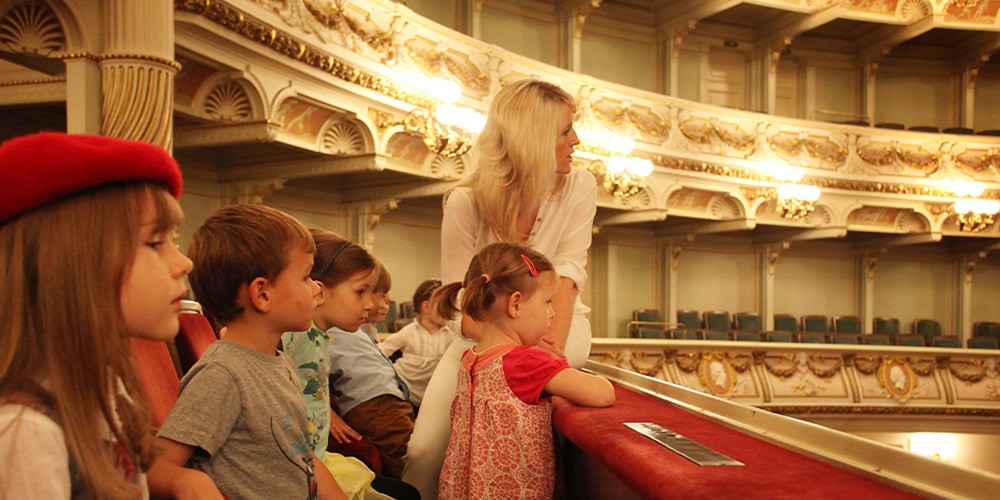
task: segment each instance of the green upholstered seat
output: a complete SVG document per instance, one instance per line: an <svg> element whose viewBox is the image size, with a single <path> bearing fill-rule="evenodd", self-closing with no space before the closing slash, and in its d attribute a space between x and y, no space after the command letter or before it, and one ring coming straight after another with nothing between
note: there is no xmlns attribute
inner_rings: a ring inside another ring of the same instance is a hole
<svg viewBox="0 0 1000 500"><path fill-rule="evenodd" d="M958 348L962 347L960 340L955 336L945 336L940 335L931 337L932 341L932 345L935 347L941 347Z"/></svg>
<svg viewBox="0 0 1000 500"><path fill-rule="evenodd" d="M744 331L736 331L734 335L735 340L740 341L753 341L757 342L762 340L762 334L758 332Z"/></svg>
<svg viewBox="0 0 1000 500"><path fill-rule="evenodd" d="M831 343L838 344L859 344L860 342L859 335L852 333L835 333L830 336Z"/></svg>
<svg viewBox="0 0 1000 500"><path fill-rule="evenodd" d="M647 339L663 339L667 338L665 330L663 328L649 327L639 327L638 332L640 338Z"/></svg>
<svg viewBox="0 0 1000 500"><path fill-rule="evenodd" d="M798 335L799 343L827 343L827 335L819 332L804 332Z"/></svg>
<svg viewBox="0 0 1000 500"><path fill-rule="evenodd" d="M871 345L892 345L892 338L887 334L872 333L874 334L866 334L861 336L862 344Z"/></svg>
<svg viewBox="0 0 1000 500"><path fill-rule="evenodd" d="M663 320L660 314L658 309L636 309L632 311L632 317L633 321L658 322L662 322Z"/></svg>
<svg viewBox="0 0 1000 500"><path fill-rule="evenodd" d="M774 325L774 330L779 331L785 331L793 333L798 333L799 329L798 322L794 316L790 314L779 313L773 315Z"/></svg>
<svg viewBox="0 0 1000 500"><path fill-rule="evenodd" d="M693 310L677 310L677 322L689 329L700 329L701 326L697 311Z"/></svg>
<svg viewBox="0 0 1000 500"><path fill-rule="evenodd" d="M846 333L859 334L863 333L861 330L861 320L856 316L843 316L839 315L832 318L833 333Z"/></svg>
<svg viewBox="0 0 1000 500"><path fill-rule="evenodd" d="M887 334L891 336L898 335L900 334L900 323L898 318L882 317L875 317L873 323L873 333L880 333Z"/></svg>
<svg viewBox="0 0 1000 500"><path fill-rule="evenodd" d="M794 334L790 332L784 331L772 331L764 334L766 341L771 342L794 342Z"/></svg>
<svg viewBox="0 0 1000 500"><path fill-rule="evenodd" d="M941 325L937 320L931 319L922 318L914 320L912 330L913 334L921 335L930 340L932 337L941 335Z"/></svg>
<svg viewBox="0 0 1000 500"><path fill-rule="evenodd" d="M989 336L973 336L972 338L968 339L967 344L969 348L984 349L996 349L1000 348L1000 342L997 338Z"/></svg>
<svg viewBox="0 0 1000 500"><path fill-rule="evenodd" d="M679 340L704 340L704 332L701 330L694 330L685 328L682 328L671 331L673 332L673 338Z"/></svg>
<svg viewBox="0 0 1000 500"><path fill-rule="evenodd" d="M974 322L972 332L974 337L991 337L1000 340L1000 323L985 321Z"/></svg>
<svg viewBox="0 0 1000 500"><path fill-rule="evenodd" d="M716 330L727 331L731 330L730 314L726 311L708 311L703 313L703 322L705 330Z"/></svg>
<svg viewBox="0 0 1000 500"><path fill-rule="evenodd" d="M760 319L760 315L756 313L744 312L739 312L734 314L734 329L743 331L760 332L762 329Z"/></svg>
<svg viewBox="0 0 1000 500"><path fill-rule="evenodd" d="M705 332L705 340L733 340L733 333L728 331L714 330L709 330Z"/></svg>
<svg viewBox="0 0 1000 500"><path fill-rule="evenodd" d="M806 315L802 317L802 332L812 332L829 333L829 322L826 315Z"/></svg>
<svg viewBox="0 0 1000 500"><path fill-rule="evenodd" d="M918 346L922 347L928 345L925 337L921 335L905 334L899 334L897 338L898 345L903 346Z"/></svg>

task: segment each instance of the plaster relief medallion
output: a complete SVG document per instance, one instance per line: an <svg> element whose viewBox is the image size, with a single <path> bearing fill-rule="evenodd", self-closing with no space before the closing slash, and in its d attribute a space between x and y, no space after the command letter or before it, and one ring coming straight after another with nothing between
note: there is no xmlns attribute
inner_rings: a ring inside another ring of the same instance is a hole
<svg viewBox="0 0 1000 500"><path fill-rule="evenodd" d="M713 394L720 397L729 397L734 389L736 378L735 372L729 361L723 358L709 357L702 362L699 368L699 379L704 386Z"/></svg>
<svg viewBox="0 0 1000 500"><path fill-rule="evenodd" d="M905 360L896 358L889 358L879 368L877 377L881 386L888 392L889 396L903 402L907 401L911 395L916 385L917 377L914 371Z"/></svg>

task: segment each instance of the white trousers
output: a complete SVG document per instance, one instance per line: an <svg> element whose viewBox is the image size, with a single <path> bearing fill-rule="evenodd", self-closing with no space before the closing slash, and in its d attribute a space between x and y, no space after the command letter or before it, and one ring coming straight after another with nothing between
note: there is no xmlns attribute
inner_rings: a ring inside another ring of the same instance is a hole
<svg viewBox="0 0 1000 500"><path fill-rule="evenodd" d="M424 500L433 500L437 498L439 477L450 437L450 410L457 388L457 375L463 353L477 343L463 339L454 341L444 354L427 386L407 449L407 457L402 479L416 487ZM569 364L575 368L583 367L589 355L592 335L589 322L583 314L575 314L571 323L565 351Z"/></svg>

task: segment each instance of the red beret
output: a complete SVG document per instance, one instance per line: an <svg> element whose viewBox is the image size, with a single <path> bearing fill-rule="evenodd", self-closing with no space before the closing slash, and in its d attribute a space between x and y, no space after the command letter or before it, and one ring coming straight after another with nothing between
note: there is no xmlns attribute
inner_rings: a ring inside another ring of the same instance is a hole
<svg viewBox="0 0 1000 500"><path fill-rule="evenodd" d="M144 142L92 135L45 132L10 140L0 146L0 223L69 195L106 184L131 181L149 181L162 184L176 199L180 195L182 183L181 175L177 163L164 149Z"/></svg>

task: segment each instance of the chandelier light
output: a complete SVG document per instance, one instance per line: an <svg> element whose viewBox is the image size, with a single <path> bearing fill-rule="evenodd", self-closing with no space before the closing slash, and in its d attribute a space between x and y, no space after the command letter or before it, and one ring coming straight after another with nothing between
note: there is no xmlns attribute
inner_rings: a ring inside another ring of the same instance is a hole
<svg viewBox="0 0 1000 500"><path fill-rule="evenodd" d="M627 198L636 194L641 190L646 187L645 178L651 174L654 168L651 160L632 157L629 156L635 146L635 142L631 137L617 134L603 127L581 123L576 130L581 141L587 148L608 156L604 167L593 172L603 177L603 187L615 197Z"/></svg>
<svg viewBox="0 0 1000 500"><path fill-rule="evenodd" d="M968 198L964 198L956 201L954 205L954 210L957 215L960 230L966 232L980 232L991 226L994 222L994 217L1000 210L1000 201L991 199Z"/></svg>
<svg viewBox="0 0 1000 500"><path fill-rule="evenodd" d="M944 187L949 189L958 197L953 206L953 210L957 217L960 231L967 232L980 232L994 224L995 216L1000 210L1000 201L992 199L985 199L979 198L985 191L984 183L959 179L949 179L940 182Z"/></svg>
<svg viewBox="0 0 1000 500"><path fill-rule="evenodd" d="M644 179L652 173L653 165L650 160L638 158L613 155L608 160L604 175L603 187L614 196L625 198L629 197L637 193L646 186Z"/></svg>
<svg viewBox="0 0 1000 500"><path fill-rule="evenodd" d="M815 208L814 202L820 197L820 191L818 187L806 185L789 183L785 183L780 185L777 189L777 209L784 218L795 220L805 217L811 213Z"/></svg>
<svg viewBox="0 0 1000 500"><path fill-rule="evenodd" d="M481 112L454 104L461 97L462 87L455 82L442 78L428 78L421 73L412 71L395 75L396 81L415 88L433 98L437 103L429 109L417 107L408 112L401 121L394 124L401 124L406 132L421 137L429 150L441 156L456 157L463 155L472 147L476 137L485 125L485 118Z"/></svg>

